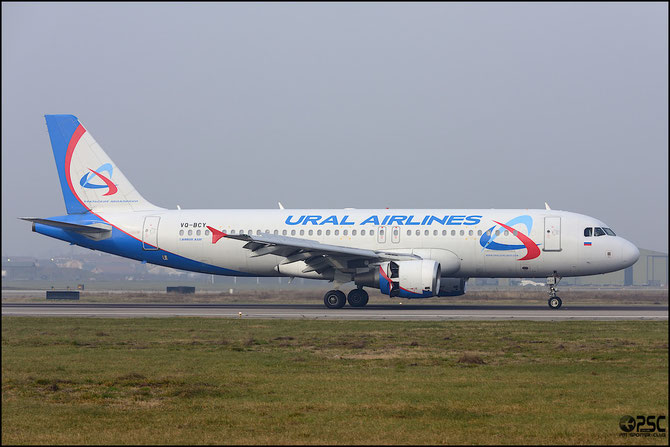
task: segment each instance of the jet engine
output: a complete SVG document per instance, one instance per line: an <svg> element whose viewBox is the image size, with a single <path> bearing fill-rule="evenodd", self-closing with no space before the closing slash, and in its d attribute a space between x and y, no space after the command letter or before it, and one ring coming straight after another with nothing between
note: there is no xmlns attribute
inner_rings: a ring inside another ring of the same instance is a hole
<svg viewBox="0 0 670 447"><path fill-rule="evenodd" d="M441 272L440 263L432 260L410 260L412 261L385 262L369 271L355 276L355 282L357 286L365 286L379 288L381 292L391 297L420 298L427 298L437 295L440 288L440 278Z"/></svg>

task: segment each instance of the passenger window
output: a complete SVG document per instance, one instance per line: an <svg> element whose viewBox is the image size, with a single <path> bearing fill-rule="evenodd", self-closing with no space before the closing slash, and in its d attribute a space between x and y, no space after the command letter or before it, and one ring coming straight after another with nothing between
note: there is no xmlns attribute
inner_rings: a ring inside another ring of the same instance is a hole
<svg viewBox="0 0 670 447"><path fill-rule="evenodd" d="M201 230L197 230L196 233L197 236L200 236L201 234Z"/></svg>
<svg viewBox="0 0 670 447"><path fill-rule="evenodd" d="M407 236L411 236L411 230L407 230Z"/></svg>
<svg viewBox="0 0 670 447"><path fill-rule="evenodd" d="M509 231L507 230L505 230L504 233L505 236L508 236L509 235Z"/></svg>
<svg viewBox="0 0 670 447"><path fill-rule="evenodd" d="M361 236L365 236L366 232L366 230L361 230Z"/></svg>
<svg viewBox="0 0 670 447"><path fill-rule="evenodd" d="M256 234L259 235L261 234L261 230L257 230Z"/></svg>
<svg viewBox="0 0 670 447"><path fill-rule="evenodd" d="M462 237L465 233L464 230L460 230L460 234Z"/></svg>
<svg viewBox="0 0 670 447"><path fill-rule="evenodd" d="M356 236L357 232L357 230L352 230L352 236Z"/></svg>
<svg viewBox="0 0 670 447"><path fill-rule="evenodd" d="M274 229L276 230L273 231L274 235L278 235L278 230Z"/></svg>
<svg viewBox="0 0 670 447"><path fill-rule="evenodd" d="M305 230L301 229L299 234L302 236L304 235L304 231Z"/></svg>
<svg viewBox="0 0 670 447"><path fill-rule="evenodd" d="M284 229L282 232L282 235L287 235L287 230Z"/></svg>
<svg viewBox="0 0 670 447"><path fill-rule="evenodd" d="M345 237L348 233L348 230L343 230L343 234Z"/></svg>
<svg viewBox="0 0 670 447"><path fill-rule="evenodd" d="M442 235L445 236L447 235L447 230L442 230Z"/></svg>
<svg viewBox="0 0 670 447"><path fill-rule="evenodd" d="M370 236L373 236L374 234L374 230L370 230Z"/></svg>
<svg viewBox="0 0 670 447"><path fill-rule="evenodd" d="M604 236L605 234L605 233L602 228L598 227L595 227L594 230L594 236Z"/></svg>
<svg viewBox="0 0 670 447"><path fill-rule="evenodd" d="M592 235L592 228L590 227L588 227L584 229L584 236L587 237L591 237Z"/></svg>
<svg viewBox="0 0 670 447"><path fill-rule="evenodd" d="M334 235L337 235L335 236L339 235L339 230L334 230Z"/></svg>
<svg viewBox="0 0 670 447"><path fill-rule="evenodd" d="M482 235L482 231L480 230L478 230L477 235L480 236Z"/></svg>
<svg viewBox="0 0 670 447"><path fill-rule="evenodd" d="M420 236L420 230L416 230L416 236Z"/></svg>
<svg viewBox="0 0 670 447"><path fill-rule="evenodd" d="M207 237L210 233L209 230L205 230L205 234Z"/></svg>
<svg viewBox="0 0 670 447"><path fill-rule="evenodd" d="M188 235L191 236L193 232L191 231L193 230L188 230Z"/></svg>
<svg viewBox="0 0 670 447"><path fill-rule="evenodd" d="M499 236L500 234L500 230L496 230L495 233L496 236Z"/></svg>
<svg viewBox="0 0 670 447"><path fill-rule="evenodd" d="M473 234L473 230L469 230L468 234L470 235L468 236L472 236Z"/></svg>
<svg viewBox="0 0 670 447"><path fill-rule="evenodd" d="M317 230L317 235L320 235L318 236L322 235L322 230L318 229L320 230Z"/></svg>
<svg viewBox="0 0 670 447"><path fill-rule="evenodd" d="M184 230L180 230L179 233L180 236L183 236L184 234Z"/></svg>
<svg viewBox="0 0 670 447"><path fill-rule="evenodd" d="M326 233L325 233L328 237L330 234L330 230L326 230Z"/></svg>
<svg viewBox="0 0 670 447"><path fill-rule="evenodd" d="M230 234L235 234L235 230L232 230L232 228Z"/></svg>
<svg viewBox="0 0 670 447"><path fill-rule="evenodd" d="M434 236L437 236L438 234L438 230L434 230L433 233Z"/></svg>
<svg viewBox="0 0 670 447"><path fill-rule="evenodd" d="M455 236L456 235L456 231L455 230L451 230L451 236Z"/></svg>
<svg viewBox="0 0 670 447"><path fill-rule="evenodd" d="M296 233L296 230L291 230L291 234L293 237Z"/></svg>
<svg viewBox="0 0 670 447"><path fill-rule="evenodd" d="M424 233L425 236L428 236L429 234L429 230L425 230Z"/></svg>
<svg viewBox="0 0 670 447"><path fill-rule="evenodd" d="M308 235L311 236L313 235L313 230L310 229L308 232Z"/></svg>

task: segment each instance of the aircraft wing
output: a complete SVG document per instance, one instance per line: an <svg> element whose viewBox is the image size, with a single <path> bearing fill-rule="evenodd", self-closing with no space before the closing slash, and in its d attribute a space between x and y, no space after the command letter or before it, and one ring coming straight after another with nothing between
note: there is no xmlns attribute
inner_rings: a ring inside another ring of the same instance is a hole
<svg viewBox="0 0 670 447"><path fill-rule="evenodd" d="M252 257L261 256L271 254L286 258L282 265L300 261L304 261L308 266L302 273L314 271L321 273L331 268L345 272L354 272L356 268L361 268L387 261L393 261L421 259L418 255L388 252L320 243L312 240L264 233L260 235L242 234L236 235L226 234L209 226L207 227L212 233L212 244L216 242L223 237L247 242L244 247L252 252Z"/></svg>

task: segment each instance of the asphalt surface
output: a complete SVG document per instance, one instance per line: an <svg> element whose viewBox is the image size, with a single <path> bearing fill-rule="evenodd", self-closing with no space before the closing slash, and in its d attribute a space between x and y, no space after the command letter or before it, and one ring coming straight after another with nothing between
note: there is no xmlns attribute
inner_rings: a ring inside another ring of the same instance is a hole
<svg viewBox="0 0 670 447"><path fill-rule="evenodd" d="M574 306L564 305L561 309L553 310L547 306L481 305L409 305L405 304L369 305L363 308L352 308L347 306L341 309L328 309L320 304L139 304L135 303L109 304L95 303L2 303L2 316L65 316L88 317L165 317L180 316L236 318L358 320L421 320L428 321L451 320L526 320L549 321L572 320L668 320L668 306Z"/></svg>

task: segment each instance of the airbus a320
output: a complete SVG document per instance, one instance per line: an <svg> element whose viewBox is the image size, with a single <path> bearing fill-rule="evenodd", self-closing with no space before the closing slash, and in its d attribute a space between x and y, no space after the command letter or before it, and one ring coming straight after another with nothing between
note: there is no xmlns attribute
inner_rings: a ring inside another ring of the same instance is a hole
<svg viewBox="0 0 670 447"><path fill-rule="evenodd" d="M466 209L354 209L170 210L154 205L142 197L74 115L45 115L67 214L46 218L27 218L35 232L87 248L158 265L214 275L265 277L296 277L332 281L342 286L352 282L356 286L347 294L336 288L325 293L324 303L328 308L363 307L369 300L365 288L378 289L389 297L418 298L458 296L464 294L468 278L546 278L549 289L548 305L556 310L563 305L556 288L562 277L601 274L627 268L637 261L640 253L634 244L618 236L604 222L586 215L548 209Z"/></svg>

